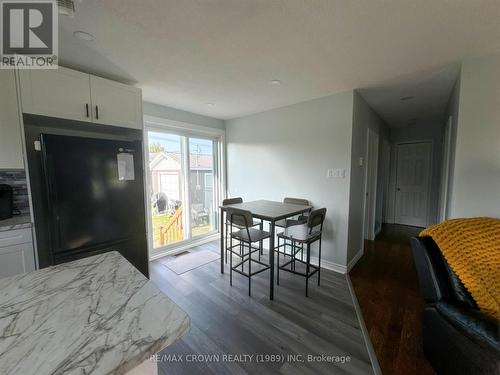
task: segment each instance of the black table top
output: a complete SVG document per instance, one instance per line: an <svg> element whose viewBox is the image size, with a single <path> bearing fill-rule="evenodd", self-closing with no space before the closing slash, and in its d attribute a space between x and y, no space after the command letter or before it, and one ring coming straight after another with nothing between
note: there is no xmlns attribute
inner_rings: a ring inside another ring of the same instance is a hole
<svg viewBox="0 0 500 375"><path fill-rule="evenodd" d="M250 211L255 218L270 221L276 221L300 214L308 211L312 209L312 206L306 206L273 201L265 200L257 200L255 201L251 201L219 207L223 210L229 207L233 208L237 208Z"/></svg>

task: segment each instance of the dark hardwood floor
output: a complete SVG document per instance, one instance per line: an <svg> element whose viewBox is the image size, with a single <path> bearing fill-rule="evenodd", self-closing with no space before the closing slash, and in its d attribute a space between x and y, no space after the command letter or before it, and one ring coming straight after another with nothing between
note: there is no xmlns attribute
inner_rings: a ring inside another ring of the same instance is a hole
<svg viewBox="0 0 500 375"><path fill-rule="evenodd" d="M275 301L269 301L269 273L264 272L252 278L252 297L248 296L248 280L241 275L233 274L233 287L229 285L228 266L224 275L220 274L220 262L216 260L179 276L159 261L152 261L150 267L151 280L167 295L189 314L191 321L191 329L184 337L165 349L160 354L159 374L271 374L275 373L290 374L374 374L345 275L326 270L322 271L320 288L316 283L316 277L311 278L309 299L304 296L305 280L301 277L284 272L280 272L280 285L275 287ZM270 359L258 364L256 354L302 355L303 363L298 356L295 361L288 358L282 362L274 362ZM339 363L308 361L307 355L350 356L350 361ZM214 242L189 250L193 252L207 250L218 252L218 243ZM222 356L231 354L255 355L252 359L240 357L238 361ZM188 362L189 354L220 355L208 358L197 357L195 362ZM181 362L174 362L174 355L183 355Z"/></svg>
<svg viewBox="0 0 500 375"><path fill-rule="evenodd" d="M367 328L382 371L384 375L416 374L421 375L434 374L434 371L423 355L421 331L421 315L424 303L419 290L417 275L409 242L409 238L418 234L421 228L410 227L398 225L384 225L383 230L375 241L365 241L365 253L350 273L351 280L362 311Z"/></svg>

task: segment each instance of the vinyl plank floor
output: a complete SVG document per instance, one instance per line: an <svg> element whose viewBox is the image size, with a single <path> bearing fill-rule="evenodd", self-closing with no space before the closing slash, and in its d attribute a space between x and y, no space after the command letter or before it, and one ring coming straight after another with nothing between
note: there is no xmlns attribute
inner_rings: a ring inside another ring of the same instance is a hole
<svg viewBox="0 0 500 375"><path fill-rule="evenodd" d="M191 317L191 329L184 337L160 352L159 374L373 374L373 370L345 275L323 269L321 276L321 286L317 286L316 276L310 279L310 297L305 297L305 278L285 272L280 272L280 285L275 287L275 299L271 302L268 297L269 281L268 271L252 277L252 296L248 297L248 279L233 272L233 286L229 286L229 266L221 275L219 259L180 275L176 274L163 264L164 260L150 262L150 279L168 296L180 306ZM191 253L204 250L219 252L218 241L189 249ZM327 361L320 355L349 356L349 360L342 362ZM262 362L257 362L257 355L280 355L285 360L275 361L273 357L263 358ZM263 259L269 259L265 253Z"/></svg>

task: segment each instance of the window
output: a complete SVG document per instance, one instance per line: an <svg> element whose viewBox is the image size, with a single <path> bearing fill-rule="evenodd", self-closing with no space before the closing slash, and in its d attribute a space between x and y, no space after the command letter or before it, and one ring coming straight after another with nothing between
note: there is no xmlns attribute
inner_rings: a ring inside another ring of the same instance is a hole
<svg viewBox="0 0 500 375"><path fill-rule="evenodd" d="M180 244L193 239L198 239L213 234L217 231L217 208L221 196L223 183L222 174L218 173L222 168L222 153L223 131L217 131L213 134L202 131L198 132L194 131L186 132L186 126L178 127L146 119L146 142L148 159L148 174L147 178L150 202L149 226L151 253L163 253Z"/></svg>

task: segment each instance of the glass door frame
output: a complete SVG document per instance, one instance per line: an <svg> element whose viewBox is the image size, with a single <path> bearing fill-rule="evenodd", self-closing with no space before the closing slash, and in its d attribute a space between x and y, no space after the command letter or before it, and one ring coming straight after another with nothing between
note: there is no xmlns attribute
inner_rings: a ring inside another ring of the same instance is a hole
<svg viewBox="0 0 500 375"><path fill-rule="evenodd" d="M165 119L160 117L144 115L143 139L144 161L146 199L147 229L148 250L150 260L173 253L191 246L197 243L218 238L219 228L218 209L225 194L226 165L225 160L226 151L225 136L225 130L196 125L188 123ZM182 149L186 150L187 157L183 158L183 190L187 213L184 218L185 239L171 244L165 245L155 249L152 240L153 236L152 213L150 190L152 182L149 167L149 142L148 135L149 131L165 132L181 136ZM191 229L189 183L190 163L189 138L211 139L214 143L213 152L214 157L213 168L213 200L214 204L213 221L214 229L210 232L192 237Z"/></svg>

